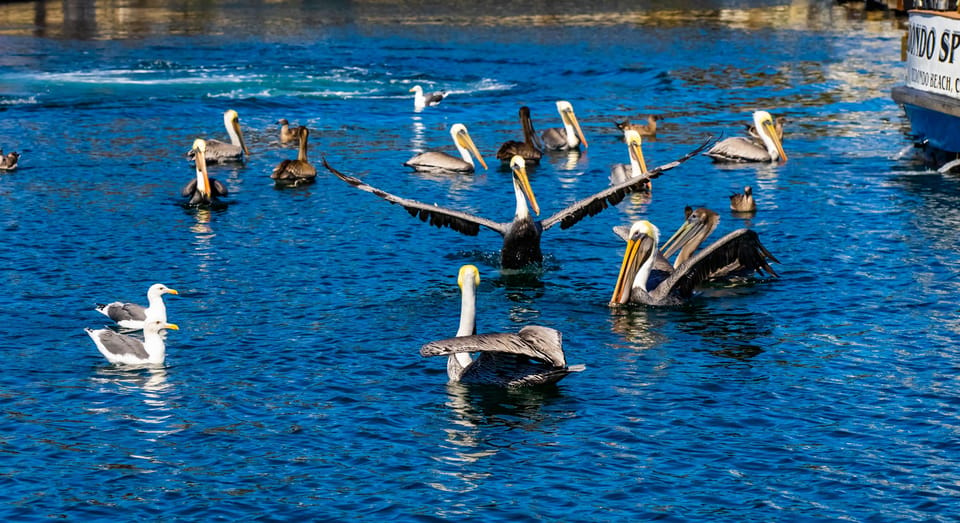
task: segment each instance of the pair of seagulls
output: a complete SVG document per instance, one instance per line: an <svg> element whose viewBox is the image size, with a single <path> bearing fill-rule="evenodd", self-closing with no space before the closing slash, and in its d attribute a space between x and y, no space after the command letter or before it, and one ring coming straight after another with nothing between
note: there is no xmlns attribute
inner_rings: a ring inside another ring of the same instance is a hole
<svg viewBox="0 0 960 523"><path fill-rule="evenodd" d="M164 335L160 332L166 329L179 330L179 326L167 321L166 308L162 298L164 294L179 294L177 290L168 287L160 282L151 286L148 291L148 307L137 304L118 301L106 304L98 304L95 309L116 322L119 327L131 331L143 329L143 340L121 333L109 328L95 330L88 328L84 330L94 342L102 355L112 363L139 365L148 364L161 365L165 359Z"/></svg>

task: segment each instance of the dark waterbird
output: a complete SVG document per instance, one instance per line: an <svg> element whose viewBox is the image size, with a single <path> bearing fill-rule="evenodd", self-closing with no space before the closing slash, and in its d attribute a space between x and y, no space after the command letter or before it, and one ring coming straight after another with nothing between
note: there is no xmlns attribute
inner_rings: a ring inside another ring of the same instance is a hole
<svg viewBox="0 0 960 523"><path fill-rule="evenodd" d="M539 208L526 174L525 160L517 155L511 160L512 180L516 201L515 214L511 222L498 222L460 211L397 196L367 184L359 179L339 172L324 159L324 166L339 178L356 188L373 194L391 203L401 205L413 216L438 227L448 227L460 233L472 236L477 235L481 225L498 233L504 238L501 253L501 268L508 270L522 269L534 265L539 265L543 259L540 245L543 232L558 224L561 229L567 229L586 217L593 216L618 203L628 194L643 191L650 180L679 165L701 152L713 141L711 137L699 147L679 159L656 168L642 176L632 178L620 184L609 187L570 205L544 220L534 220L530 213L530 208L539 215Z"/></svg>
<svg viewBox="0 0 960 523"><path fill-rule="evenodd" d="M539 139L533 126L529 107L523 105L519 110L519 118L521 123L524 141L508 141L502 144L497 153L496 157L505 163L509 163L513 157L519 155L529 164L538 164L542 156L542 151L543 147Z"/></svg>
<svg viewBox="0 0 960 523"><path fill-rule="evenodd" d="M662 117L655 115L649 115L645 124L637 124L631 123L629 119L626 119L621 122L614 122L616 126L621 132L625 132L629 130L633 130L642 136L655 136L657 132L657 121L662 120Z"/></svg>
<svg viewBox="0 0 960 523"><path fill-rule="evenodd" d="M420 352L421 356L447 356L447 373L450 381L513 388L554 384L569 374L584 369L583 365L567 366L562 346L562 334L554 329L541 326L525 326L517 333L498 333L476 334L476 289L480 281L479 270L474 265L464 265L458 272L458 284L461 290L461 312L459 326L456 337L431 342L422 346ZM479 353L475 360L470 353Z"/></svg>
<svg viewBox="0 0 960 523"><path fill-rule="evenodd" d="M270 177L275 180L276 184L293 187L314 182L317 174L315 167L309 163L307 157L309 130L306 126L300 126L297 130L297 135L299 139L299 146L297 159L291 160L285 160L276 166L272 172Z"/></svg>
<svg viewBox="0 0 960 523"><path fill-rule="evenodd" d="M752 213L757 210L755 201L752 194L752 188L749 186L745 186L742 193L735 193L730 196L730 209L737 213Z"/></svg>
<svg viewBox="0 0 960 523"><path fill-rule="evenodd" d="M11 171L17 168L20 155L18 152L11 152L4 156L1 149L0 151L0 170Z"/></svg>

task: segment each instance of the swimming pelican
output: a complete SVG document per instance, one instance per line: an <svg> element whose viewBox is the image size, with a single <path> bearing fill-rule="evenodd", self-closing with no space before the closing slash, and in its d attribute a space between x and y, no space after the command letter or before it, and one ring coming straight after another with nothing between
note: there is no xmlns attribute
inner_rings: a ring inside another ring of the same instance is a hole
<svg viewBox="0 0 960 523"><path fill-rule="evenodd" d="M742 193L735 193L730 196L730 209L735 212L744 213L751 213L756 211L756 206L755 201L752 195L752 188L749 186L745 186Z"/></svg>
<svg viewBox="0 0 960 523"><path fill-rule="evenodd" d="M196 167L196 178L187 183L181 191L181 195L189 198L185 205L192 206L209 206L217 203L216 198L227 195L228 191L225 185L215 179L208 176L205 157L206 143L203 139L196 139L193 145L192 151Z"/></svg>
<svg viewBox="0 0 960 523"><path fill-rule="evenodd" d="M679 165L702 151L712 142L712 137L693 151L677 160L656 168L644 175L605 189L570 205L544 220L534 220L530 213L530 208L539 215L539 208L528 179L524 159L515 155L511 162L512 180L516 201L516 210L511 222L500 223L478 216L455 210L400 197L369 185L354 177L343 174L335 169L324 159L324 166L342 180L356 188L373 194L391 203L401 205L413 216L438 227L448 227L460 233L472 236L477 235L481 225L502 235L501 264L504 270L518 269L542 263L541 234L558 223L561 229L567 229L586 217L595 215L607 208L620 202L628 194L641 191L646 182Z"/></svg>
<svg viewBox="0 0 960 523"><path fill-rule="evenodd" d="M4 156L1 149L0 152L0 170L12 171L17 168L20 155L18 152L11 152Z"/></svg>
<svg viewBox="0 0 960 523"><path fill-rule="evenodd" d="M244 161L245 157L250 154L245 144L239 122L239 117L236 111L231 109L224 112L224 124L230 137L230 143L226 143L215 139L206 140L206 160L215 162ZM189 160L192 160L195 149L191 149L186 155Z"/></svg>
<svg viewBox="0 0 960 523"><path fill-rule="evenodd" d="M449 381L514 388L554 384L572 372L583 371L584 365L567 366L562 347L562 334L554 329L541 326L524 326L517 334L503 333L476 334L476 289L480 281L479 271L474 265L464 265L459 269L458 284L461 290L461 310L459 326L456 337L427 343L419 351L423 357L447 355L447 372ZM471 352L480 352L476 359L471 358Z"/></svg>
<svg viewBox="0 0 960 523"><path fill-rule="evenodd" d="M118 333L110 329L95 329L86 328L85 331L94 342L102 355L110 362L116 364L128 364L132 365L151 364L158 365L163 363L165 359L165 345L160 331L164 329L179 330L179 326L159 319L151 319L143 326L144 340L141 341L133 337Z"/></svg>
<svg viewBox="0 0 960 523"><path fill-rule="evenodd" d="M745 137L733 137L722 140L704 154L719 162L775 162L779 160L787 161L787 156L783 149L781 140L776 131L771 115L766 111L756 111L753 113L754 125L761 142Z"/></svg>
<svg viewBox="0 0 960 523"><path fill-rule="evenodd" d="M270 177L277 182L275 183L290 186L296 186L314 182L316 177L316 168L307 160L307 153L309 130L304 126L300 126L297 130L299 141L298 157L294 160L285 160L275 167Z"/></svg>
<svg viewBox="0 0 960 523"><path fill-rule="evenodd" d="M627 145L630 162L629 164L618 163L613 165L611 169L610 176L611 184L619 184L631 178L638 176L642 176L647 170L641 146L642 142L641 135L636 131L631 129L624 132L624 138ZM647 190L650 189L648 185Z"/></svg>
<svg viewBox="0 0 960 523"><path fill-rule="evenodd" d="M646 124L632 124L628 118L621 122L614 122L618 129L624 132L628 130L633 130L642 136L655 136L657 131L657 121L662 120L662 117L655 115L648 115Z"/></svg>
<svg viewBox="0 0 960 523"><path fill-rule="evenodd" d="M421 86L420 85L416 85L410 89L409 92L414 92L414 105L416 110L420 110L426 107L438 105L447 94L443 91L438 91L425 95Z"/></svg>
<svg viewBox="0 0 960 523"><path fill-rule="evenodd" d="M411 167L418 171L429 172L449 172L472 173L476 168L471 154L477 158L483 167L487 170L487 166L464 125L458 122L450 127L450 134L456 147L460 154L461 158L457 158L447 153L431 151L418 154L404 163L404 165Z"/></svg>
<svg viewBox="0 0 960 523"><path fill-rule="evenodd" d="M281 119L277 122L280 126L280 143L283 144L291 142L298 139L298 133L296 129L290 129L288 119Z"/></svg>
<svg viewBox="0 0 960 523"><path fill-rule="evenodd" d="M555 150L578 149L581 143L586 149L587 143L574 112L571 104L566 101L557 101L556 106L562 120L564 127L547 129L542 135L542 142L547 150Z"/></svg>
<svg viewBox="0 0 960 523"><path fill-rule="evenodd" d="M756 232L746 229L740 229L725 236L671 270L659 264L655 267L659 254L657 248L660 232L650 221L642 220L632 225L626 238L627 245L610 305L615 306L631 303L638 303L655 306L674 305L682 304L691 299L697 287L723 271L728 275L733 271L740 273L766 272L776 276L766 259L777 261L760 243Z"/></svg>
<svg viewBox="0 0 960 523"><path fill-rule="evenodd" d="M528 106L521 106L519 110L519 117L523 131L524 141L508 141L502 144L496 155L502 162L509 163L515 155L519 155L529 164L538 164L542 156L542 145L534 129Z"/></svg>
<svg viewBox="0 0 960 523"><path fill-rule="evenodd" d="M142 329L147 318L158 319L166 323L167 317L163 294L179 295L178 291L158 282L150 286L147 293L148 303L147 307L134 303L117 301L106 304L97 304L95 310L105 315L122 327L129 329Z"/></svg>

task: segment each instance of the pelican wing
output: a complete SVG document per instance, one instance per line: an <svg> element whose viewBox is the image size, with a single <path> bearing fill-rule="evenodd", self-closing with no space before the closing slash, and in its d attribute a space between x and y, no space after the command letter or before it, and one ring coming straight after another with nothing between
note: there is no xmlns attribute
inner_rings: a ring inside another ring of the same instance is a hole
<svg viewBox="0 0 960 523"><path fill-rule="evenodd" d="M419 171L454 172L474 172L475 166L459 158L446 153L433 151L428 151L417 155L404 162L404 165Z"/></svg>
<svg viewBox="0 0 960 523"><path fill-rule="evenodd" d="M432 225L439 227L448 227L463 234L473 236L478 234L481 225L497 232L502 235L507 234L509 223L499 223L480 217L459 211L404 198L392 194L369 185L357 178L341 173L331 166L324 156L323 161L323 166L342 180L356 188L373 194L391 203L399 205L405 209L413 216L419 217L421 221L428 222Z"/></svg>
<svg viewBox="0 0 960 523"><path fill-rule="evenodd" d="M562 336L560 332L547 327L535 326L526 326L518 333L491 333L468 336L461 336L431 342L421 346L420 353L424 357L448 355L458 353L487 352L520 355L546 362L554 366L560 367L565 366L565 359L562 350Z"/></svg>
<svg viewBox="0 0 960 523"><path fill-rule="evenodd" d="M566 229L576 224L585 217L594 216L610 206L618 204L626 195L647 190L645 184L650 180L658 177L664 172L676 167L697 155L710 145L713 140L712 135L701 145L681 158L655 168L644 175L632 178L622 183L610 187L593 195L578 201L542 221L543 231L560 222L561 229Z"/></svg>
<svg viewBox="0 0 960 523"><path fill-rule="evenodd" d="M697 286L711 279L738 274L747 275L755 272L760 274L767 273L776 277L777 275L767 261L780 262L760 243L757 232L744 228L729 233L701 251L677 267L669 277L657 286L651 294L666 297L668 293L676 293L683 297L690 297Z"/></svg>
<svg viewBox="0 0 960 523"><path fill-rule="evenodd" d="M770 155L764 146L753 139L742 137L730 137L719 142L705 154L716 161L737 162L763 162L770 161Z"/></svg>

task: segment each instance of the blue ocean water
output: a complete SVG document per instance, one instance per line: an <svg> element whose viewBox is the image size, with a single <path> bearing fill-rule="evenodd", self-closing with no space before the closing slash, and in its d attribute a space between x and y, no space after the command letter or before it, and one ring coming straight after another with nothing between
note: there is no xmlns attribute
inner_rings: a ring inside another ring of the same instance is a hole
<svg viewBox="0 0 960 523"><path fill-rule="evenodd" d="M64 13L61 3L4 4L0 13L0 148L22 152L20 169L0 177L0 340L0 515L6 520L72 519L407 520L953 520L960 487L958 425L958 179L929 170L909 155L909 124L888 93L901 77L901 20L818 2L724 2L700 3L631 2L584 6L562 3L536 14L487 4L284 4L228 2L186 6L98 3ZM502 142L520 137L517 108L529 105L538 130L561 125L553 102L571 100L590 144L582 155L550 154L530 177L545 216L606 186L609 166L628 157L613 121L662 114L658 137L643 144L649 166L679 158L711 135L739 135L755 108L786 116L786 164L722 167L700 156L656 179L651 197L635 196L567 230L551 229L544 235L545 266L535 278L514 278L499 271L500 237L488 230L473 238L433 227L323 172L315 185L279 191L268 176L275 165L297 152L278 143L277 119L311 127L311 155L387 191L507 222L515 208L509 175L493 156ZM722 214L719 233L750 226L779 261L780 278L709 291L685 308L608 308L624 246L610 228L649 218L667 234L680 225L684 205L708 206ZM419 357L421 344L455 334L459 311L458 268L468 262L480 267L478 331L495 333L537 323L562 330L568 362L587 366L552 389L499 393L447 384L444 361ZM167 336L168 356L163 368L130 370L107 364L82 329L104 325L93 304L117 299L142 302L154 281L181 291L166 299L170 319L182 327ZM236 109L252 154L245 165L210 167L231 190L226 210L182 209L178 189L195 175L183 155L197 136L225 139L221 113ZM424 176L401 165L423 149L452 151L448 128L464 122L491 168L471 176ZM761 210L749 219L729 214L727 196L751 184ZM410 86L449 92L441 106L414 113Z"/></svg>

